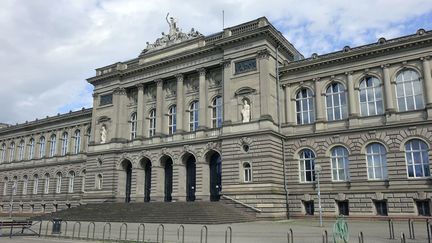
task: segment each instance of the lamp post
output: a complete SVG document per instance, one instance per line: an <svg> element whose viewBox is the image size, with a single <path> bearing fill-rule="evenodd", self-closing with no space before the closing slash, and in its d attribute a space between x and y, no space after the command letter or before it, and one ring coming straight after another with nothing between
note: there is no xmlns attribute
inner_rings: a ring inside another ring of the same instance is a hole
<svg viewBox="0 0 432 243"><path fill-rule="evenodd" d="M321 200L320 189L320 174L322 170L322 167L318 164L319 165L315 165L315 172L317 183L318 202L319 211L319 215L320 227L324 226L323 225L322 212Z"/></svg>

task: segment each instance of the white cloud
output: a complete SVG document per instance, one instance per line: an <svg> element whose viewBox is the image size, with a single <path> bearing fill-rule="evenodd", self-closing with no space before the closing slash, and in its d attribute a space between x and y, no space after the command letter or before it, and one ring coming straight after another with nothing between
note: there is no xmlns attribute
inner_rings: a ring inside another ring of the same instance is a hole
<svg viewBox="0 0 432 243"><path fill-rule="evenodd" d="M205 34L210 34L221 30L222 26L221 12L225 9L225 26L232 26L266 15L296 47L307 56L314 52L323 53L340 49L346 45L353 46L375 41L382 36L389 38L414 32L418 28L431 28L431 21L423 21L430 26L416 26L415 21L432 17L432 6L429 0L404 1L400 0L378 1L344 1L340 0L320 1L290 1L284 0L250 1L228 0L213 2L205 2L196 0L179 2L172 0L165 1L117 0L99 1L95 0L53 1L34 0L30 1L3 0L0 10L0 84L0 122L15 123L55 114L66 109L78 109L82 106L91 106L91 93L85 79L93 75L95 68L136 57L145 46L146 41L154 41L162 31L167 31L167 26L164 18L167 12L179 19L180 26L185 32L193 27Z"/></svg>

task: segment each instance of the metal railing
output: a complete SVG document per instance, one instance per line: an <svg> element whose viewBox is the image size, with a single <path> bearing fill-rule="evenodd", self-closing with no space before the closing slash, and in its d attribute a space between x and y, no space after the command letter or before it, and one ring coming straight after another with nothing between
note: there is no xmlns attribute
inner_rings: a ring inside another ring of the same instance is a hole
<svg viewBox="0 0 432 243"><path fill-rule="evenodd" d="M293 232L292 228L291 227L287 233L287 242L290 243L294 243Z"/></svg>
<svg viewBox="0 0 432 243"><path fill-rule="evenodd" d="M88 225L87 229L87 233L86 240L89 240L90 230L90 226L93 226L92 236L92 240L94 240L95 236L95 227L96 229L95 224L94 222L90 222Z"/></svg>
<svg viewBox="0 0 432 243"><path fill-rule="evenodd" d="M137 242L140 242L140 237L141 227L142 229L142 242L144 243L145 239L145 224L141 223L138 227L137 238Z"/></svg>
<svg viewBox="0 0 432 243"><path fill-rule="evenodd" d="M108 222L104 224L103 231L102 241L105 242L105 238L106 226L109 226L108 236L107 240L110 240L111 234L111 223Z"/></svg>
<svg viewBox="0 0 432 243"><path fill-rule="evenodd" d="M127 238L127 234L128 228L127 223L122 223L121 227L120 225L119 237L119 241L121 241L122 235L123 227L125 227L125 235L124 239L126 242Z"/></svg>
<svg viewBox="0 0 432 243"><path fill-rule="evenodd" d="M79 222L75 222L74 226L73 224L72 239L74 239L75 233L75 228L77 224L79 225L78 232L78 238L80 238L81 226L81 222L77 221Z"/></svg>
<svg viewBox="0 0 432 243"><path fill-rule="evenodd" d="M180 243L180 229L182 230L181 233L182 231L181 243L184 243L184 239L185 229L183 225L180 225L177 230L177 239Z"/></svg>
<svg viewBox="0 0 432 243"><path fill-rule="evenodd" d="M156 242L159 243L159 231L161 228L161 243L164 243L164 236L165 228L163 224L160 224L157 228L157 238Z"/></svg>
<svg viewBox="0 0 432 243"><path fill-rule="evenodd" d="M203 232L205 232L205 239L204 237L205 241L204 242L207 243L208 235L208 228L205 224L204 226L202 226L200 234L200 243L203 243L203 236ZM206 231L203 231L204 230Z"/></svg>
<svg viewBox="0 0 432 243"><path fill-rule="evenodd" d="M228 235L229 237L229 243L232 243L232 230L231 226L228 226L225 232L225 243L228 243Z"/></svg>

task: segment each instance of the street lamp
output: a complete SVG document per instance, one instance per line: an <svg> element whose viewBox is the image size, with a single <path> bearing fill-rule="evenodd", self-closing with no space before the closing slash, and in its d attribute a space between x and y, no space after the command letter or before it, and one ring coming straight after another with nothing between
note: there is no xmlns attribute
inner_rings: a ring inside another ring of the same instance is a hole
<svg viewBox="0 0 432 243"><path fill-rule="evenodd" d="M320 227L322 227L323 226L322 213L321 199L320 190L320 174L322 170L322 168L319 164L314 166L316 167L314 168L316 177L317 185L318 199L319 213Z"/></svg>

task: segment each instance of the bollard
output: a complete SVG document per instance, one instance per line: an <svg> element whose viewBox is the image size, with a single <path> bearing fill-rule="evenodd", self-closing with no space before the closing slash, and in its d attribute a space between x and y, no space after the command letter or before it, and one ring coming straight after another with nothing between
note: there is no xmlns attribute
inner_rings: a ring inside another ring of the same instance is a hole
<svg viewBox="0 0 432 243"><path fill-rule="evenodd" d="M67 221L62 221L61 224L65 223L63 224L65 224L64 229L64 237L68 236L67 235L67 231L68 225ZM60 238L60 233L59 236Z"/></svg>
<svg viewBox="0 0 432 243"><path fill-rule="evenodd" d="M364 237L363 232L360 231L358 237L358 242L360 243L364 243Z"/></svg>
<svg viewBox="0 0 432 243"><path fill-rule="evenodd" d="M121 241L122 231L124 225L125 227L125 235L124 239L126 242L127 238L127 232L128 228L127 223L123 223L120 228L119 237L119 241Z"/></svg>
<svg viewBox="0 0 432 243"><path fill-rule="evenodd" d="M225 243L228 243L228 231L229 233L229 241L230 239L229 243L232 243L232 230L231 226L228 226L225 232Z"/></svg>
<svg viewBox="0 0 432 243"><path fill-rule="evenodd" d="M89 240L90 228L91 225L93 225L92 240L94 240L95 232L95 224L94 222L90 222L88 225L87 229L87 233L86 240Z"/></svg>
<svg viewBox="0 0 432 243"><path fill-rule="evenodd" d="M328 235L327 230L324 230L322 234L322 243L328 243Z"/></svg>
<svg viewBox="0 0 432 243"><path fill-rule="evenodd" d="M81 224L78 220L78 222L75 222L75 224L73 226L72 239L74 239L75 233L75 228L77 224L79 225L78 232L78 240L80 237Z"/></svg>
<svg viewBox="0 0 432 243"><path fill-rule="evenodd" d="M164 225L162 224L160 224L157 229L157 243L159 243L159 229L161 228L162 235L161 239L161 243L164 243Z"/></svg>
<svg viewBox="0 0 432 243"><path fill-rule="evenodd" d="M183 225L180 225L177 230L177 240L180 241L180 229L182 229L182 238L181 242L184 243L184 236L185 230Z"/></svg>
<svg viewBox="0 0 432 243"><path fill-rule="evenodd" d="M202 225L200 236L200 243L203 243L203 231L205 228L205 243L207 243L207 241L208 229L206 225L204 225L203 227Z"/></svg>
<svg viewBox="0 0 432 243"><path fill-rule="evenodd" d="M142 230L143 234L142 241L144 243L145 239L145 226L142 222L138 227L137 240L137 242L139 242L140 236L140 230L142 226L143 232Z"/></svg>
<svg viewBox="0 0 432 243"><path fill-rule="evenodd" d="M401 233L401 243L406 243L406 238L404 233L402 231Z"/></svg>
<svg viewBox="0 0 432 243"><path fill-rule="evenodd" d="M393 220L391 219L388 220L389 232L389 239L395 239L394 233L394 229Z"/></svg>
<svg viewBox="0 0 432 243"><path fill-rule="evenodd" d="M108 236L107 240L110 240L111 232L111 223L108 222L104 224L103 231L102 242L105 242L105 231L107 224L109 227Z"/></svg>

